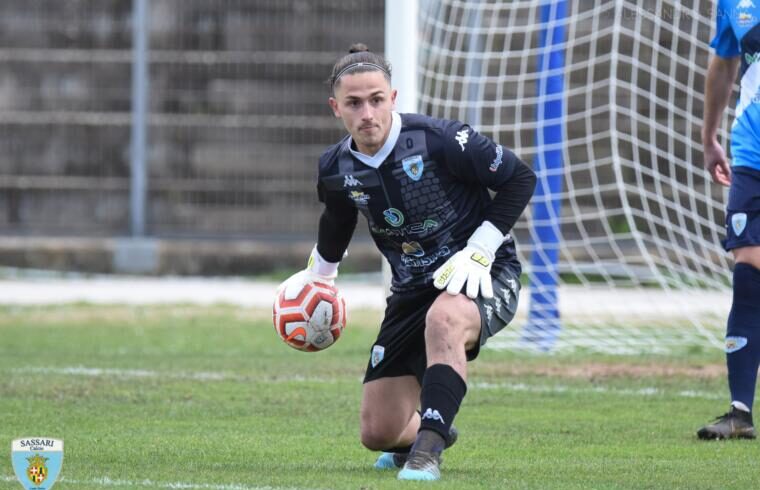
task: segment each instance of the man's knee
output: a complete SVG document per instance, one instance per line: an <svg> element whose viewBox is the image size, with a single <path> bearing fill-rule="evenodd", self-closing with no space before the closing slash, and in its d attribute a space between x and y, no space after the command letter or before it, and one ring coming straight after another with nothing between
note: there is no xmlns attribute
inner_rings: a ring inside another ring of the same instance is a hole
<svg viewBox="0 0 760 490"><path fill-rule="evenodd" d="M480 326L480 316L477 307L473 301L463 295L452 296L442 293L427 312L425 334L426 342L445 339L450 342L460 343L467 343L478 337Z"/></svg>
<svg viewBox="0 0 760 490"><path fill-rule="evenodd" d="M362 424L361 431L361 442L363 446L370 450L377 451L381 451L395 446L400 434L393 431L380 425Z"/></svg>
<svg viewBox="0 0 760 490"><path fill-rule="evenodd" d="M397 417L389 417L374 413L369 410L363 410L361 414L361 424L360 431L361 443L368 449L377 451L390 448L396 445L408 422L402 423L401 419Z"/></svg>
<svg viewBox="0 0 760 490"><path fill-rule="evenodd" d="M740 263L744 263L748 264L752 266L756 269L760 270L760 246L748 246L732 250L735 258L735 262Z"/></svg>

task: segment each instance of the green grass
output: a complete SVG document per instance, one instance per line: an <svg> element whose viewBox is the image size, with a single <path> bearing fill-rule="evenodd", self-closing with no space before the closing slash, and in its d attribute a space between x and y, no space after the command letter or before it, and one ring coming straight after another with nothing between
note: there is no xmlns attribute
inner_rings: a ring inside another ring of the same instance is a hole
<svg viewBox="0 0 760 490"><path fill-rule="evenodd" d="M378 472L370 468L376 455L362 448L358 438L361 379L378 320L377 314L357 311L340 342L325 352L310 355L289 349L275 337L267 312L220 306L206 308L187 306L141 308L77 306L47 308L0 308L0 448L0 488L17 489L10 462L10 440L24 436L54 436L65 440L63 478L54 488L205 488L209 489L300 488L323 489L471 488L666 489L759 488L760 443L748 441L706 443L695 440L694 430L727 407L721 352L703 351L671 357L534 356L486 350L471 366L471 387L458 417L461 439L445 456L442 481L431 485L395 481L395 472ZM90 371L62 372L76 366Z"/></svg>

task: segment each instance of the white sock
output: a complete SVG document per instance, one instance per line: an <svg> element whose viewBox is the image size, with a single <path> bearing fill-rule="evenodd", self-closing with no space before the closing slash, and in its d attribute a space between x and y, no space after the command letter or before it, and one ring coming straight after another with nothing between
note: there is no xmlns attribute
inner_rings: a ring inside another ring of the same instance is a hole
<svg viewBox="0 0 760 490"><path fill-rule="evenodd" d="M732 401L731 405L735 408L746 412L750 412L750 409L743 402L737 401Z"/></svg>

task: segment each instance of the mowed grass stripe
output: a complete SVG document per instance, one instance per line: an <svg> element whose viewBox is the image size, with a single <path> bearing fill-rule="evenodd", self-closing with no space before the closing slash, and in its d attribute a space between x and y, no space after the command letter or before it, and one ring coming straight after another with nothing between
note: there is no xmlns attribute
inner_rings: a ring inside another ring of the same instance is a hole
<svg viewBox="0 0 760 490"><path fill-rule="evenodd" d="M44 375L53 375L134 379L154 378L160 380L183 380L203 382L227 381L276 384L285 383L334 384L343 380L336 378L325 378L296 375L277 377L265 377L243 376L225 372L177 372L134 369L98 368L79 366L69 367L28 367L11 369L11 373L25 375L29 374ZM642 387L634 389L617 388L605 386L584 387L556 384L500 383L475 381L468 384L468 390L500 390L504 391L554 394L564 393L576 395L581 394L594 394L618 396L652 397L661 396L693 398L701 398L711 400L721 400L725 398L724 394L720 393L691 390L672 391L654 387Z"/></svg>
<svg viewBox="0 0 760 490"><path fill-rule="evenodd" d="M114 479L107 477L96 478L85 481L61 477L55 483L75 486L92 485L103 487L119 487L134 488L138 487L168 489L187 490L320 490L315 488L297 487L251 486L242 484L220 484L198 483L176 482L160 482L147 479L133 481L129 480ZM0 476L0 481L7 482L18 482L17 477L7 476Z"/></svg>
<svg viewBox="0 0 760 490"><path fill-rule="evenodd" d="M318 355L289 350L274 334L268 313L234 308L122 308L75 306L59 309L0 309L0 448L7 443L5 458L0 451L0 475L14 475L8 455L12 438L35 435L63 438L66 444L62 479L55 489L140 488L139 482L168 485L199 485L203 488L284 488L394 490L401 487L394 472L377 472L371 468L376 454L363 448L359 440L361 379L377 329L376 320L352 324L337 345ZM695 439L695 429L728 406L725 377L711 367L723 363L723 352L700 351L677 356L610 357L588 354L573 356L533 356L486 351L471 366L470 389L457 419L461 439L446 453L442 480L435 489L669 489L760 488L760 475L756 470L760 444L749 440L707 445ZM0 481L1 489L19 488L17 481ZM431 485L405 484L402 489L429 489Z"/></svg>

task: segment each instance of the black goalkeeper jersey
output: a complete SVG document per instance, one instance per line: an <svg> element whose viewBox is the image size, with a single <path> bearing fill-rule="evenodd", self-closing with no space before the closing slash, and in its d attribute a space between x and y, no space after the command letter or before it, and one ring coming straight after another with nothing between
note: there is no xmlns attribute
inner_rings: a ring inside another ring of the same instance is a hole
<svg viewBox="0 0 760 490"><path fill-rule="evenodd" d="M415 114L393 114L394 123L386 145L373 159L352 150L350 135L328 149L319 160L318 197L325 205L325 212L333 221L344 225L325 228L320 224L318 248L328 261L337 261L341 257L355 226L357 212L361 212L367 220L373 241L389 262L393 273L392 290L396 292L431 286L433 272L449 258L462 249L473 232L485 220L489 220L508 236L497 252L493 268L495 272L508 264L519 269L513 240L507 233L527 203L523 198L517 209L505 194L500 205L493 201L488 189L509 193L507 185L519 167L533 178L527 198L532 192L535 180L531 171L511 152L458 121L443 120Z"/></svg>

